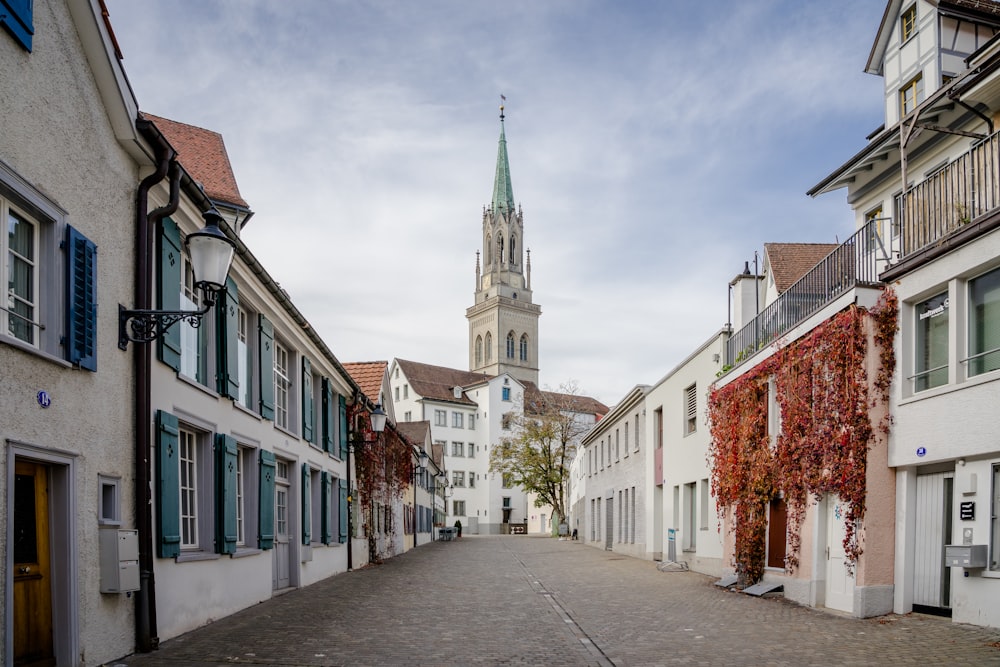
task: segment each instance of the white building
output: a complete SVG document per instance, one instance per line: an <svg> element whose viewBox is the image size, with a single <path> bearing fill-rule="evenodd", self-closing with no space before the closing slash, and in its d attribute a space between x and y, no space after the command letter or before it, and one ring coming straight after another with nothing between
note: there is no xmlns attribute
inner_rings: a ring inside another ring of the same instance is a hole
<svg viewBox="0 0 1000 667"><path fill-rule="evenodd" d="M859 228L867 222L877 226L879 240L892 252L892 263L880 276L895 288L900 303L896 354L897 368L890 406L894 421L890 434L888 464L895 472L895 555L893 568L894 612L927 611L953 616L954 621L1000 627L1000 443L993 417L1000 398L1000 222L998 137L994 125L1000 117L1000 47L995 36L1000 30L1000 2L889 1L865 70L884 79L885 123L862 150L811 190L813 195L845 188Z"/></svg>

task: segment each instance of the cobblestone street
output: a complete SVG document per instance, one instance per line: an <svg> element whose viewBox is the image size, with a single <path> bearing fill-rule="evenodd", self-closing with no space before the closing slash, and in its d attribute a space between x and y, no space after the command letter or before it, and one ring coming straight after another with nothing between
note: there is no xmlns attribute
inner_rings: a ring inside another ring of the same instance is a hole
<svg viewBox="0 0 1000 667"><path fill-rule="evenodd" d="M382 564L343 575L286 594L163 644L158 651L112 663L141 667L191 667L228 664L271 665L667 665L1000 665L1000 631L953 624L950 620L916 614L861 620L801 607L777 598L759 599L714 587L713 579L694 573L660 573L653 562L628 558L573 542L535 537L466 537L459 541L433 543Z"/></svg>

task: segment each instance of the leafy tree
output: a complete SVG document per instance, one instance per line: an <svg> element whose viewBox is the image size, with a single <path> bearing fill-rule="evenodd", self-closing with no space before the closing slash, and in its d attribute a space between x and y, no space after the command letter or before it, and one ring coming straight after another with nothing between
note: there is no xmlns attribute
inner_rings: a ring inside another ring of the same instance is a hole
<svg viewBox="0 0 1000 667"><path fill-rule="evenodd" d="M514 434L492 447L490 454L490 472L507 476L510 482L521 487L527 492L537 494L536 506L552 506L554 526L566 517L566 495L570 464L575 456L578 442L594 423L594 400L580 395L575 381L560 385L559 392L541 391L531 385L526 389L522 403L509 413L509 425Z"/></svg>

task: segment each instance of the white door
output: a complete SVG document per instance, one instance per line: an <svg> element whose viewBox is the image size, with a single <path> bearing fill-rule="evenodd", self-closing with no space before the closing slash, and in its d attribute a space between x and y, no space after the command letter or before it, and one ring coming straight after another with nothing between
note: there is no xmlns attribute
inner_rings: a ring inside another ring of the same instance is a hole
<svg viewBox="0 0 1000 667"><path fill-rule="evenodd" d="M613 521L613 498L608 497L606 500L605 514L606 518L605 543L605 550L613 550L613 541L612 543L614 526Z"/></svg>
<svg viewBox="0 0 1000 667"><path fill-rule="evenodd" d="M847 569L847 560L843 545L846 529L846 507L837 496L830 495L828 499L827 512L827 551L826 586L826 607L847 612L853 612L855 580L852 572Z"/></svg>
<svg viewBox="0 0 1000 667"><path fill-rule="evenodd" d="M913 605L938 609L949 608L949 572L944 565L944 547L951 533L950 511L951 507L951 488L953 472L917 475L916 498L914 573Z"/></svg>
<svg viewBox="0 0 1000 667"><path fill-rule="evenodd" d="M290 496L288 480L279 477L276 482L275 504L275 534L273 568L273 590L280 590L290 586L290 552L289 529L289 513L288 500Z"/></svg>

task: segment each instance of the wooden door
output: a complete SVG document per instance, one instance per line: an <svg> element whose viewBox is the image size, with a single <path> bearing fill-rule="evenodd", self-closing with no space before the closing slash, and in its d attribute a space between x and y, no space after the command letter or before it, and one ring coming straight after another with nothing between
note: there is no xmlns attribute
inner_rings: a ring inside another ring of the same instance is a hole
<svg viewBox="0 0 1000 667"><path fill-rule="evenodd" d="M52 598L50 568L48 494L48 469L44 465L18 460L15 465L13 548L13 655L14 665L54 665L52 625Z"/></svg>

